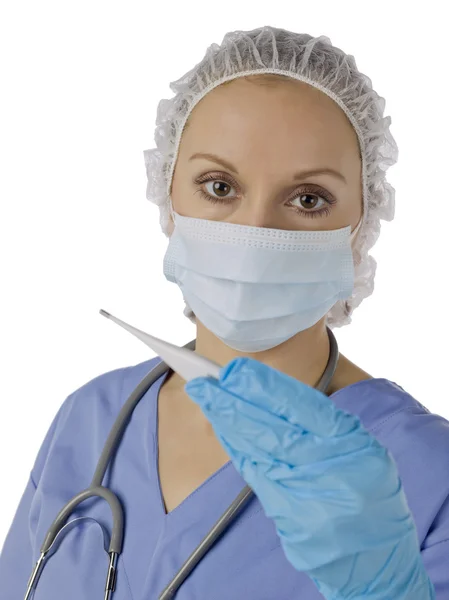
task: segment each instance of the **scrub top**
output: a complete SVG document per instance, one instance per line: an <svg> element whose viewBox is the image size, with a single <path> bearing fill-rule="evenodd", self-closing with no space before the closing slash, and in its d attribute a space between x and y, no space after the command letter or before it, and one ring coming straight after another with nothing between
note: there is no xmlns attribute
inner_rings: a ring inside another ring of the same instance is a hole
<svg viewBox="0 0 449 600"><path fill-rule="evenodd" d="M155 600L191 552L246 484L230 462L221 467L171 512L166 515L159 483L157 461L157 397L167 371L152 386L134 410L112 465L108 470L103 483L117 494L124 507L125 529L123 550L118 561L115 600ZM135 387L161 359L157 357L139 364L111 371L93 379L68 396L56 415L41 446L0 556L0 598L7 600L23 600L29 576L48 528L62 506L74 495L89 485L106 438L121 408ZM364 426L390 451L396 463L417 528L423 562L436 591L437 600L449 600L449 422L441 416L433 414L395 383L382 377L355 383L329 396L338 407L359 417ZM248 505L180 587L175 600L319 600L323 598L307 575L295 570L285 557L272 520L266 517L257 496L253 496ZM78 506L73 516L91 516L97 521L85 520L69 531L58 549L45 565L33 600L98 600L103 599L108 560L104 547L102 525L111 531L110 509L104 500L90 499Z"/></svg>

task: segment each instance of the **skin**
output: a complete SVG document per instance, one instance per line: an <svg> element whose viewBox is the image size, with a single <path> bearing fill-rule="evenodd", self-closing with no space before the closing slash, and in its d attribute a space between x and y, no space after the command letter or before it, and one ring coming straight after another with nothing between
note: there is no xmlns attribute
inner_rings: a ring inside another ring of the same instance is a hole
<svg viewBox="0 0 449 600"><path fill-rule="evenodd" d="M354 231L362 215L362 166L356 133L343 111L326 95L308 84L287 78L264 76L240 78L219 86L206 95L194 108L182 136L172 182L171 194L174 210L181 215L240 224L289 230L334 230L350 225ZM242 353L225 345L197 319L196 351L223 366L236 357L248 355L312 386L317 384L327 364L329 353L329 343L324 316L319 322L272 349L255 353ZM170 391L174 409L178 404L204 432L210 431L210 425L199 408L183 390L184 380L174 373L164 382L165 392ZM328 391L328 395L350 383L370 376L340 354L338 366ZM328 174L319 174L296 180L292 177L297 172L318 168L331 168L343 174L345 181ZM206 158L189 160L194 153L213 153L234 166L239 174ZM199 188L216 197L228 200L226 204L215 204L200 196ZM311 218L294 210L299 208L306 212L316 212L327 206L330 213ZM214 175L215 180L195 184L195 179L209 173ZM327 193L336 203L329 206L321 192Z"/></svg>

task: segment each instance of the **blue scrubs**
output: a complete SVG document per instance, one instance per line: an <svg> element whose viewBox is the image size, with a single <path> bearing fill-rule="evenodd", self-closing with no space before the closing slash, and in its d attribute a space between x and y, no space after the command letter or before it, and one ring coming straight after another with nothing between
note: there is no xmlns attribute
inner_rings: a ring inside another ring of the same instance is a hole
<svg viewBox="0 0 449 600"><path fill-rule="evenodd" d="M155 600L205 534L246 484L229 461L169 514L165 513L157 471L157 396L166 373L151 388L137 406L127 427L114 462L107 472L104 483L119 496L125 511L124 547L118 562L117 586L113 600ZM69 396L60 408L42 444L0 556L0 598L7 600L22 600L28 579L47 529L62 506L74 495L89 485L106 438L121 408L134 388L161 359L156 358L137 365L112 371L96 377ZM449 421L431 413L396 384L386 379L378 378L355 383L333 394L331 398L339 408L357 415L368 430L390 451L396 462L417 528L424 565L435 587L437 600L449 600ZM323 598L307 575L296 571L285 558L272 521L266 517L257 498L253 498L236 521L199 564L177 593L176 600L226 600L247 598L256 600L319 600ZM99 600L103 598L108 561L101 528L93 521L84 521L69 532L56 553L44 567L34 600ZM110 531L112 523L108 506L103 500L89 499L80 505L73 516L91 516Z"/></svg>

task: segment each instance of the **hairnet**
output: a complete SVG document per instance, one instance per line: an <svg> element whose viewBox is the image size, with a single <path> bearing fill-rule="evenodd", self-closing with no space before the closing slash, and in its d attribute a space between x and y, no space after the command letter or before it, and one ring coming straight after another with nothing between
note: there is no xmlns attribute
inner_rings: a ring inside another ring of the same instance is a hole
<svg viewBox="0 0 449 600"><path fill-rule="evenodd" d="M353 245L355 264L353 294L347 299L338 301L326 315L326 324L331 328L350 324L352 311L373 291L377 262L368 253L379 237L381 219L389 221L394 218L395 190L385 179L386 170L397 161L398 149L390 131L391 118L383 116L386 101L373 90L371 80L357 69L355 58L333 45L327 36L314 37L268 26L248 31L237 31L226 33L220 46L215 43L209 46L203 59L182 77L169 85L175 96L171 99L163 99L158 103L155 134L156 148L143 151L148 181L146 198L159 206L161 228L168 237L173 229L170 218L171 184L183 128L193 108L206 94L219 85L234 78L265 73L277 73L308 83L326 94L335 101L346 114L358 137L362 165L363 207L362 223ZM184 314L194 322L194 316L187 302Z"/></svg>

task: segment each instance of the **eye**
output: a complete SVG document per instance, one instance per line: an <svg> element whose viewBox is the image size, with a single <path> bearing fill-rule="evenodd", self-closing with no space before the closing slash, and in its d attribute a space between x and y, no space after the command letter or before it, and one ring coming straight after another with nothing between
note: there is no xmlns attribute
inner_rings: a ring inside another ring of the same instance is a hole
<svg viewBox="0 0 449 600"><path fill-rule="evenodd" d="M234 195L229 198L228 199L229 191L236 188L227 179L223 174L208 174L195 180L194 184L202 184L197 190L200 194L203 197L210 202L215 203L228 203L234 199ZM206 191L202 189L203 187L207 190Z"/></svg>
<svg viewBox="0 0 449 600"><path fill-rule="evenodd" d="M326 198L318 193L312 188L312 191L308 191L308 189L302 190L301 193L295 196L290 200L289 199L289 204L293 205L297 210L305 210L306 212L310 212L314 209L318 208L318 211L330 202ZM295 202L299 203L295 205L292 204Z"/></svg>
<svg viewBox="0 0 449 600"><path fill-rule="evenodd" d="M288 200L286 204L292 206L296 212L306 217L316 217L330 214L330 207L337 202L330 194L318 186L309 184L303 184L299 193L296 191L295 195ZM195 180L195 184L202 184L197 190L205 199L212 203L230 204L235 199L235 195L229 195L230 190L236 189L231 180L223 174L216 174L210 173ZM293 202L299 202L299 205L294 205Z"/></svg>
<svg viewBox="0 0 449 600"><path fill-rule="evenodd" d="M214 179L216 180L209 181L205 183L205 187L207 192L212 195L213 194L217 194L217 200L226 199L227 195L229 194L229 190L234 188L230 184L225 181Z"/></svg>

